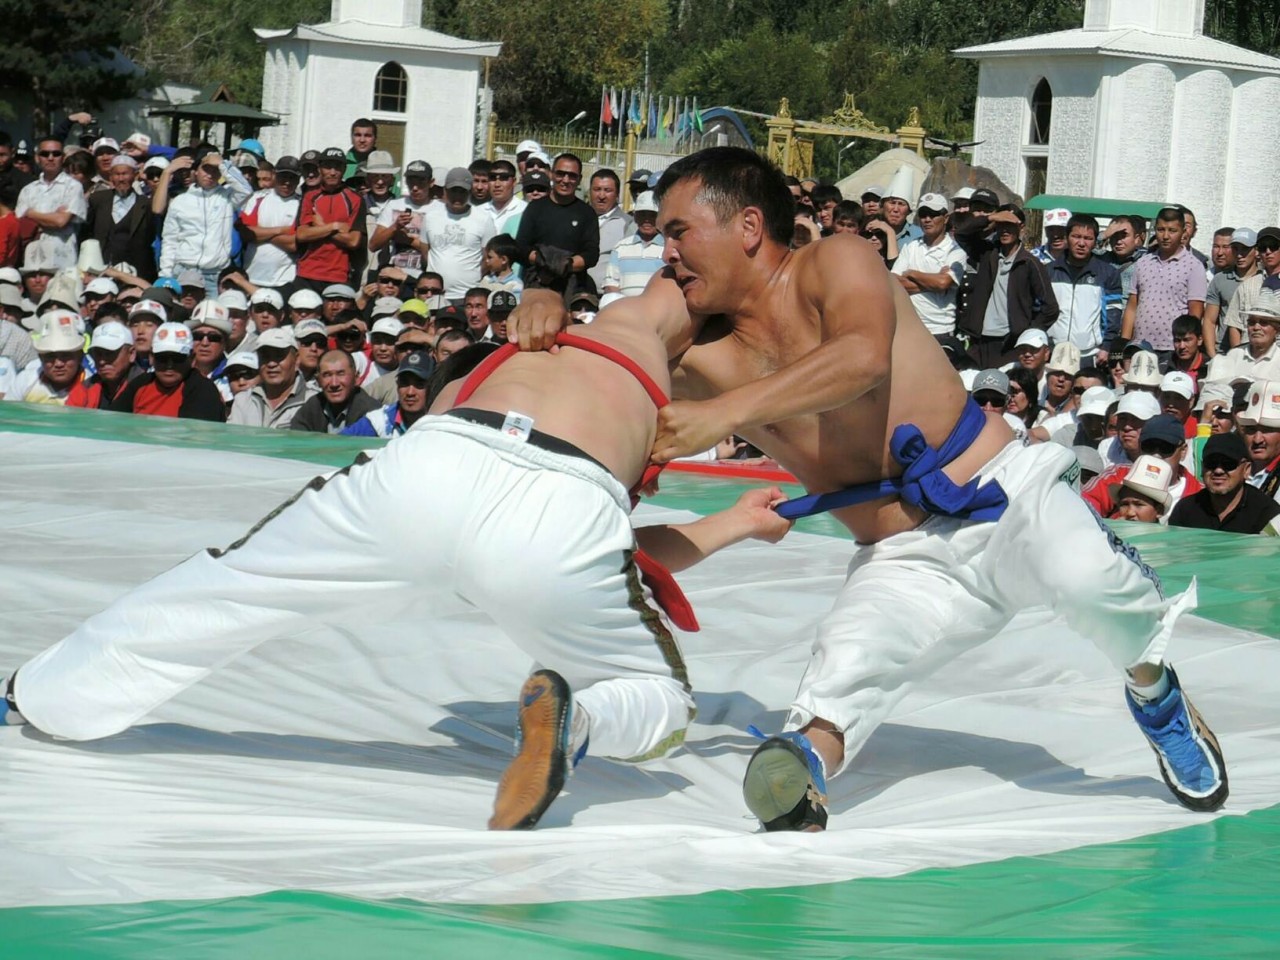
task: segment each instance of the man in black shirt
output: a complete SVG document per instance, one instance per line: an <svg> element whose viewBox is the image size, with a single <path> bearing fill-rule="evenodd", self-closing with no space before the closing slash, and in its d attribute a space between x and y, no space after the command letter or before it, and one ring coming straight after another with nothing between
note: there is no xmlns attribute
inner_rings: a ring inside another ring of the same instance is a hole
<svg viewBox="0 0 1280 960"><path fill-rule="evenodd" d="M552 190L549 197L531 201L521 217L517 240L529 268L525 278L525 286L550 288L568 296L583 290L594 293L595 287L586 271L597 263L599 255L599 228L596 212L575 194L581 175L582 164L579 158L568 152L555 157L552 172Z"/></svg>
<svg viewBox="0 0 1280 960"><path fill-rule="evenodd" d="M1202 455L1203 490L1180 501L1170 515L1169 526L1220 530L1234 533L1257 534L1263 532L1280 512L1280 504L1245 482L1251 466L1246 446L1239 433L1212 434L1207 440Z"/></svg>

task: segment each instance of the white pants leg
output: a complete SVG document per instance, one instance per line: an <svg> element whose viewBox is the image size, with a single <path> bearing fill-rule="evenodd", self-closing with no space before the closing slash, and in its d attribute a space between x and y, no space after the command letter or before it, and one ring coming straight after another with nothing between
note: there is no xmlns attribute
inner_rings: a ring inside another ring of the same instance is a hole
<svg viewBox="0 0 1280 960"><path fill-rule="evenodd" d="M269 638L301 632L316 621L357 628L373 609L393 614L424 595L446 607L466 600L490 615L531 657L564 675L593 719L592 752L623 757L641 756L685 729L692 707L679 651L629 571L628 552L634 545L623 489L603 469L579 458L546 452L494 431L450 418L428 418L383 450L370 462L308 488L226 551L201 553L129 593L18 670L14 696L24 716L39 729L68 739L93 739L121 731L212 671Z"/></svg>
<svg viewBox="0 0 1280 960"><path fill-rule="evenodd" d="M912 685L961 653L993 635L1020 609L1048 605L1097 645L1119 669L1160 661L1177 616L1194 605L1194 587L1179 598L1165 599L1155 573L1103 526L1069 483L1075 461L1069 450L1049 443L1024 448L1012 443L983 470L983 477L998 480L1009 495L1011 505L996 523L976 523L933 516L917 529L858 549L834 608L820 626L809 665L792 708L787 727L795 730L816 717L830 721L845 733L844 768Z"/></svg>

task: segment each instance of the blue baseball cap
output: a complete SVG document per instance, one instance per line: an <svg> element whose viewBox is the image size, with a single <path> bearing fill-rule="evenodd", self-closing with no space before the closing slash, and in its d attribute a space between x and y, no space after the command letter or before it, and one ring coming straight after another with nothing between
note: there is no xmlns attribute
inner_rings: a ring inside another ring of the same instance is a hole
<svg viewBox="0 0 1280 960"><path fill-rule="evenodd" d="M171 277L160 277L154 282L153 286L162 289L166 289L181 295L182 288L180 283L177 278Z"/></svg>
<svg viewBox="0 0 1280 960"><path fill-rule="evenodd" d="M237 146L238 150L250 152L254 154L260 158L265 159L265 149L259 141L252 138L241 140Z"/></svg>

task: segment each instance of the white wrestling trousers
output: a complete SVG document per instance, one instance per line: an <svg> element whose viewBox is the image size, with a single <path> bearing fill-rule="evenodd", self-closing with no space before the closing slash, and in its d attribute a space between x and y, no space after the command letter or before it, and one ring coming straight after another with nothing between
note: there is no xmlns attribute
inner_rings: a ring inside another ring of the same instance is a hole
<svg viewBox="0 0 1280 960"><path fill-rule="evenodd" d="M117 733L142 719L160 704L263 641L304 631L317 621L358 630L374 609L394 614L425 596L442 613L469 605L481 610L540 666L561 672L590 719L590 753L623 759L640 758L678 740L694 708L684 666L674 640L642 586L629 555L634 546L627 494L619 482L593 461L540 449L499 431L450 417L426 417L371 459L304 490L226 551L204 551L125 595L17 671L14 693L20 711L32 725L55 736L84 741Z"/></svg>
<svg viewBox="0 0 1280 960"><path fill-rule="evenodd" d="M809 663L786 726L796 730L817 716L844 730L844 768L912 686L963 652L990 638L1022 609L1047 606L1098 647L1120 669L1161 661L1176 618L1195 605L1195 585L1176 598L1165 598L1154 571L1106 528L1073 488L1079 467L1071 451L1052 442L1024 447L1015 440L982 469L983 480L997 480L1009 496L1009 506L999 521L983 523L934 516L914 530L857 549L834 607L820 625Z"/></svg>

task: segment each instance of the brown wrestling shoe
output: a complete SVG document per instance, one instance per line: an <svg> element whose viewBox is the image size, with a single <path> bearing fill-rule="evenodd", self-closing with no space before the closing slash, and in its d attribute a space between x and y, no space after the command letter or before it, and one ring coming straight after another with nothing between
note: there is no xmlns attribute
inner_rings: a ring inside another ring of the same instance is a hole
<svg viewBox="0 0 1280 960"><path fill-rule="evenodd" d="M504 773L498 787L493 814L488 824L490 830L532 829L563 788L568 768L567 755L572 698L568 685L557 672L539 669L524 682L520 695L516 756Z"/></svg>

